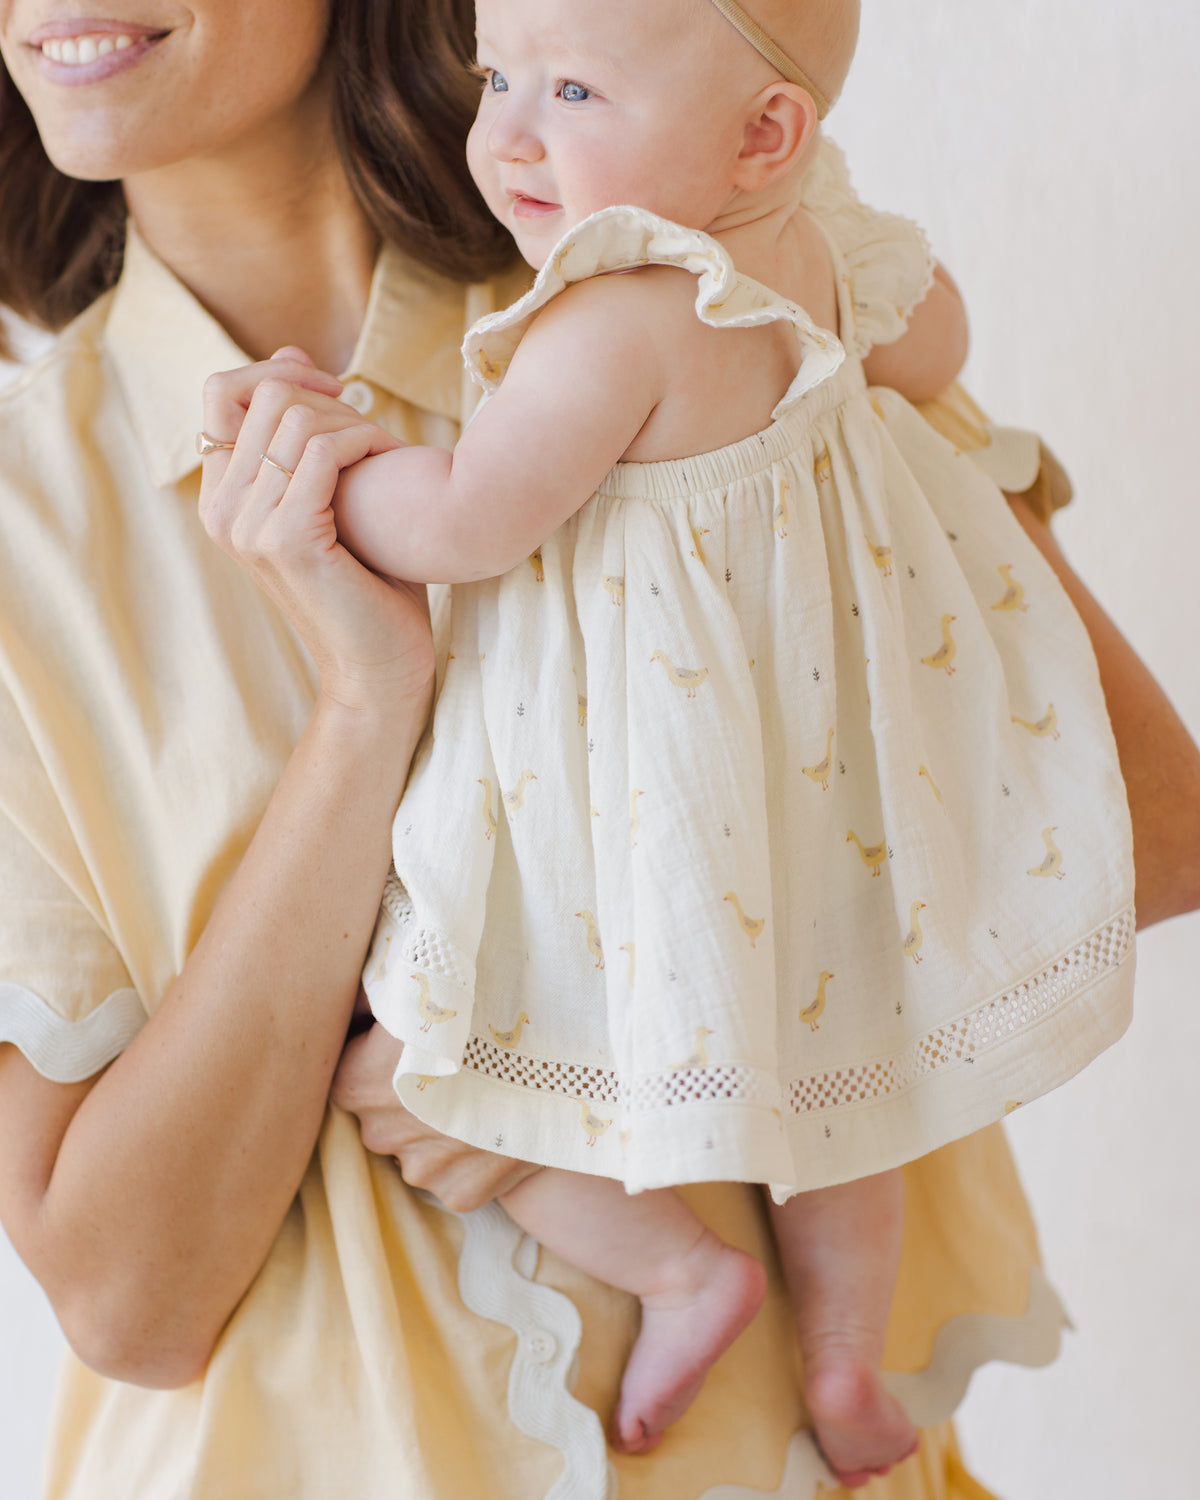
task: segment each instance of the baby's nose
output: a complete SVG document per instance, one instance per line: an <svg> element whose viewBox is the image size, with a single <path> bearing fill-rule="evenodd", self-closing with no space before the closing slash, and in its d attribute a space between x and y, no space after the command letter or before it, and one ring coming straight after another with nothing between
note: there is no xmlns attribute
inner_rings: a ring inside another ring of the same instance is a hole
<svg viewBox="0 0 1200 1500"><path fill-rule="evenodd" d="M519 110L506 104L492 124L487 137L488 150L499 161L514 161L533 162L542 159L544 151L538 136Z"/></svg>

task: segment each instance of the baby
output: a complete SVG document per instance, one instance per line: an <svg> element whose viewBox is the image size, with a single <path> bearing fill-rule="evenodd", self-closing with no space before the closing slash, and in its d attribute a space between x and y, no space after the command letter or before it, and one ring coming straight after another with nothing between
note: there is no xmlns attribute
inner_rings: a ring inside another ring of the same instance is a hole
<svg viewBox="0 0 1200 1500"><path fill-rule="evenodd" d="M641 1299L642 1329L624 1375L611 1438L624 1452L648 1451L693 1400L710 1365L753 1318L765 1290L761 1266L705 1229L671 1187L705 1179L768 1183L817 1441L841 1483L859 1485L912 1452L917 1435L880 1373L904 1215L899 1165L1062 1082L1118 1035L1128 1013L1131 844L1115 753L1084 628L993 487L890 391L868 391L861 362L873 339L897 338L933 275L921 238L907 227L848 266L835 231L800 207L824 112L840 90L857 41L857 0L754 0L752 17L731 0L477 0L480 112L468 146L475 181L539 277L529 295L472 329L464 353L487 397L454 452L415 447L378 454L343 472L333 502L340 540L381 574L454 585L449 655L431 727L394 823L395 866L364 980L376 1016L406 1044L395 1086L404 1102L446 1133L544 1165L502 1199L511 1216L547 1247ZM914 340L913 365L938 367L939 351ZM280 433L271 462L299 468Z"/></svg>

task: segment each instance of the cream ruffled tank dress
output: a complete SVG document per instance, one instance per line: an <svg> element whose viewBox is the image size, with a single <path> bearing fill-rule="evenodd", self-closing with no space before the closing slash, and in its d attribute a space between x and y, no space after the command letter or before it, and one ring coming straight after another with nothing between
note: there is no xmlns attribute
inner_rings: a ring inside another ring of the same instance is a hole
<svg viewBox="0 0 1200 1500"><path fill-rule="evenodd" d="M1120 1035L1130 1017L1134 879L1127 806L1092 650L1065 592L1011 516L1000 490L891 391L866 388L860 355L900 333L932 272L923 237L905 221L875 214L866 240L833 155L813 190L839 269L841 339L816 327L802 309L738 273L715 240L632 207L604 209L569 234L522 300L474 327L463 349L478 383L493 391L534 314L570 282L636 265L673 264L697 277L696 315L717 328L790 321L804 357L768 428L722 449L677 461L618 464L583 508L512 573L452 590L450 645L434 716L394 823L394 866L364 978L373 1012L406 1046L395 1083L402 1102L443 1132L520 1158L620 1178L631 1191L698 1180L760 1180L784 1195L884 1170L969 1133L1061 1083Z"/></svg>

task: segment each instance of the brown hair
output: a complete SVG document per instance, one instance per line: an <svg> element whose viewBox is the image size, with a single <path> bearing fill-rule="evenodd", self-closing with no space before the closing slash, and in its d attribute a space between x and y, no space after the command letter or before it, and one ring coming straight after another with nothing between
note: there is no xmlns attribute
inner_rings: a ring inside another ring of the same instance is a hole
<svg viewBox="0 0 1200 1500"><path fill-rule="evenodd" d="M334 116L337 141L352 188L376 233L427 267L462 281L479 280L514 259L513 242L487 210L465 168L465 138L476 109L479 89L467 70L473 54L472 0L334 0L327 46L334 75ZM123 257L126 209L120 182L82 182L59 173L44 152L32 116L0 62L0 305L47 329L58 330L116 282ZM0 356L6 351L0 328Z"/></svg>

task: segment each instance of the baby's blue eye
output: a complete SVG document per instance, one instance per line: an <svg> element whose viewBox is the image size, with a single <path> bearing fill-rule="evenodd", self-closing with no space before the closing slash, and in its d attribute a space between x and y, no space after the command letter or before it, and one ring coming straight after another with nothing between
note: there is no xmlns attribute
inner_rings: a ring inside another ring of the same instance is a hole
<svg viewBox="0 0 1200 1500"><path fill-rule="evenodd" d="M509 87L507 81L503 75L495 70L491 70L488 81L492 92L498 93L507 92Z"/></svg>
<svg viewBox="0 0 1200 1500"><path fill-rule="evenodd" d="M574 82L564 82L560 89L560 97L567 102L581 102L590 97L591 91L584 86Z"/></svg>

